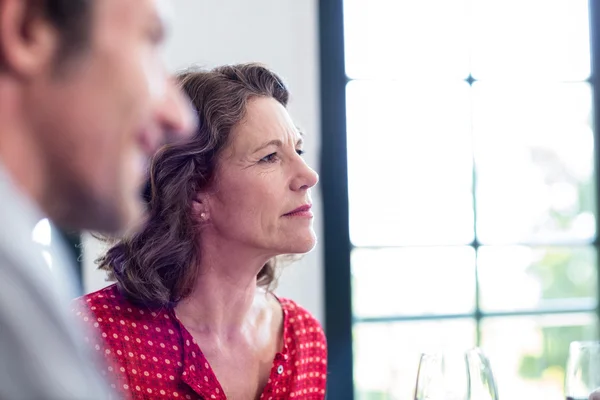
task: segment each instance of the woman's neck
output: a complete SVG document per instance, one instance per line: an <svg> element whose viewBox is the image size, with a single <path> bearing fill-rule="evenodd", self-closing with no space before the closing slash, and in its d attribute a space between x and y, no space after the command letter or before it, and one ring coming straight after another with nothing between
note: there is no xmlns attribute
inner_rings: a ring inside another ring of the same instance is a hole
<svg viewBox="0 0 600 400"><path fill-rule="evenodd" d="M216 336L224 339L233 337L249 327L256 326L262 318L270 303L265 290L258 287L257 282L257 274L269 258L253 256L242 250L216 251L215 246L208 246L204 243L198 277L191 294L176 306L175 311L179 319L188 327L199 333Z"/></svg>

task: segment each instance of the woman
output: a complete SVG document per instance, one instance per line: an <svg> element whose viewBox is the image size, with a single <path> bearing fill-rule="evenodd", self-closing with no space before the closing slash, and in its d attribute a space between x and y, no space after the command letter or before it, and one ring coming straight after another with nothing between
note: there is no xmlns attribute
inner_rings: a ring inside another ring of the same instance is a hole
<svg viewBox="0 0 600 400"><path fill-rule="evenodd" d="M164 147L153 159L147 193L148 219L145 228L115 244L100 261L101 268L108 270L116 284L77 300L76 314L95 329L98 339L85 338L108 362L104 370L113 389L126 398L245 399L324 399L326 371L326 343L322 327L308 312L290 300L275 297L271 290L276 274L273 258L280 255L306 253L312 249L316 240L312 225L310 189L318 182L318 176L302 159L302 138L287 112L288 91L276 74L258 64L219 67L210 71L186 72L178 78L197 110L200 122L198 131L190 141Z"/></svg>

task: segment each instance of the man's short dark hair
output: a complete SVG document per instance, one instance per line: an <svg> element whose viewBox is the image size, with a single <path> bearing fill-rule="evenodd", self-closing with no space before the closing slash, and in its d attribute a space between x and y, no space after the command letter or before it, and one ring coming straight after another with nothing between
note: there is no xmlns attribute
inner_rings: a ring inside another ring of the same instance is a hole
<svg viewBox="0 0 600 400"><path fill-rule="evenodd" d="M48 19L57 29L61 37L61 45L60 54L56 55L59 61L84 49L89 38L92 13L92 8L94 0L40 0L42 4L44 14Z"/></svg>

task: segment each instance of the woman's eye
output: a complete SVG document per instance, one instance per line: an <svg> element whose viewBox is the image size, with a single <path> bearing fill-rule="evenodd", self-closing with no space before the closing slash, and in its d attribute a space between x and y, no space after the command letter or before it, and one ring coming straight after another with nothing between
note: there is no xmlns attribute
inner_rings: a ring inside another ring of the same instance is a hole
<svg viewBox="0 0 600 400"><path fill-rule="evenodd" d="M298 149L296 150L297 154L301 156L305 154L305 151L301 149Z"/></svg>
<svg viewBox="0 0 600 400"><path fill-rule="evenodd" d="M259 161L261 162L268 163L272 163L276 161L277 161L277 153L272 153L264 157Z"/></svg>

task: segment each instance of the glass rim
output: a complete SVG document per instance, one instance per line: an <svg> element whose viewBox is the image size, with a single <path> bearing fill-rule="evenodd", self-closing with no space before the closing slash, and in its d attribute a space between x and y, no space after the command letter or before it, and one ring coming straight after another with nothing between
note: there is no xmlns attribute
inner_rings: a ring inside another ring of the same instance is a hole
<svg viewBox="0 0 600 400"><path fill-rule="evenodd" d="M599 347L600 349L600 340L588 340L586 341L573 341L570 343L570 347L586 348L587 347Z"/></svg>
<svg viewBox="0 0 600 400"><path fill-rule="evenodd" d="M435 347L420 351L419 353L421 357L424 356L447 355L465 355L473 353L485 354L482 348L478 346L474 346L461 346L457 347L449 346L435 346ZM600 341L597 342L600 344Z"/></svg>

